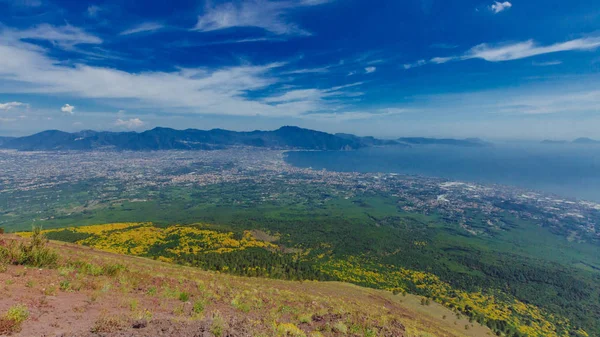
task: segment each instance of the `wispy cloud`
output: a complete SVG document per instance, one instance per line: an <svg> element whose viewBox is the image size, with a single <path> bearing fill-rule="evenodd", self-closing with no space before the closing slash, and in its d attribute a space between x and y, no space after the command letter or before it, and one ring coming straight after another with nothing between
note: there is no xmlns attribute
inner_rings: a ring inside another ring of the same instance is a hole
<svg viewBox="0 0 600 337"><path fill-rule="evenodd" d="M309 88L311 89L300 89L290 90L280 94L276 94L263 99L263 102L287 113L281 114L288 116L303 117L310 118L316 116L315 114L321 113L325 111L334 111L340 108L343 98L360 96L363 93L355 91L343 91L346 89L362 85L362 82L357 82L324 89ZM304 113L298 114L289 114L288 111L304 111Z"/></svg>
<svg viewBox="0 0 600 337"><path fill-rule="evenodd" d="M558 60L552 60L554 61L536 62L532 62L532 65L537 66L549 66L558 65L562 64L562 61Z"/></svg>
<svg viewBox="0 0 600 337"><path fill-rule="evenodd" d="M496 14L509 9L513 6L512 5L511 3L507 1L501 2L496 1L495 3L490 6L490 9Z"/></svg>
<svg viewBox="0 0 600 337"><path fill-rule="evenodd" d="M100 12L101 12L102 8L96 5L89 5L87 9L87 14L88 16L93 18L97 17Z"/></svg>
<svg viewBox="0 0 600 337"><path fill-rule="evenodd" d="M330 67L319 67L317 68L309 68L292 70L281 73L285 75L302 74L310 74L327 73L330 71Z"/></svg>
<svg viewBox="0 0 600 337"><path fill-rule="evenodd" d="M17 107L28 106L28 104L14 101L15 102L0 103L0 110L4 110L5 111L10 110Z"/></svg>
<svg viewBox="0 0 600 337"><path fill-rule="evenodd" d="M310 35L310 33L289 20L288 15L290 11L297 8L314 6L323 4L329 1L321 0L305 0L299 1L295 0L281 1L255 0L247 0L238 4L232 3L227 3L213 7L207 7L202 15L199 16L197 23L194 29L200 31L212 31L237 27L253 27L260 28L277 35Z"/></svg>
<svg viewBox="0 0 600 337"><path fill-rule="evenodd" d="M115 121L115 126L119 127L123 127L129 129L137 129L145 125L145 124L141 119L137 118L123 119L120 118Z"/></svg>
<svg viewBox="0 0 600 337"><path fill-rule="evenodd" d="M164 28L165 27L163 24L155 22L146 22L121 32L119 35L130 35L139 33L152 32L160 30Z"/></svg>
<svg viewBox="0 0 600 337"><path fill-rule="evenodd" d="M418 60L417 62L411 63L403 64L403 68L405 69L409 69L422 66L428 63L427 62L426 60Z"/></svg>
<svg viewBox="0 0 600 337"><path fill-rule="evenodd" d="M314 118L323 120L328 121L339 121L364 120L385 117L387 117L404 113L411 111L409 109L395 108L386 108L384 109L378 109L371 111L351 111L343 112L321 113L317 113L305 115L304 117L309 118Z"/></svg>
<svg viewBox="0 0 600 337"><path fill-rule="evenodd" d="M70 25L60 26L54 26L47 24L42 24L26 30L17 30L8 28L4 28L0 33L0 39L7 43L15 42L21 40L41 40L48 41L63 48L70 48L76 45L83 44L100 44L103 42L100 38L90 34L79 28Z"/></svg>
<svg viewBox="0 0 600 337"><path fill-rule="evenodd" d="M66 104L60 108L63 113L70 114L70 115L74 114L75 107L69 104Z"/></svg>
<svg viewBox="0 0 600 337"><path fill-rule="evenodd" d="M370 66L365 68L365 73L370 74L370 73L374 73L377 69L377 68L373 66Z"/></svg>
<svg viewBox="0 0 600 337"><path fill-rule="evenodd" d="M0 81L5 84L0 91L6 93L22 93L97 99L108 105L113 104L120 108L149 108L168 112L247 116L297 116L333 108L333 104L340 104L342 100L362 94L349 88L361 85L356 83L341 84L336 87L319 89L309 87L289 89L283 85L289 78L285 76L281 77L281 69L286 63L271 63L259 65L246 64L211 68L184 68L169 72L157 71L129 72L107 67L86 65L82 63L64 64L49 56L45 49L25 41L13 40L9 43L0 38ZM61 110L70 114L75 110L72 105L64 105ZM267 97L263 96L265 92L269 93Z"/></svg>
<svg viewBox="0 0 600 337"><path fill-rule="evenodd" d="M592 50L600 46L600 37L593 37L589 38L583 38L571 40L566 42L558 43L546 46L538 46L533 40L517 43L497 46L485 44L481 44L473 48L460 58L467 59L477 58L492 62L515 60L540 55L566 51L587 50Z"/></svg>
<svg viewBox="0 0 600 337"><path fill-rule="evenodd" d="M498 45L484 44L477 45L461 55L444 57L435 57L427 61L423 59L411 64L405 64L403 68L408 69L425 65L431 63L440 64L452 61L461 61L473 59L482 59L491 62L499 62L515 60L547 54L570 51L584 51L593 50L600 47L600 37L589 37L585 38L581 38L545 46L541 46L537 44L532 40L522 42Z"/></svg>

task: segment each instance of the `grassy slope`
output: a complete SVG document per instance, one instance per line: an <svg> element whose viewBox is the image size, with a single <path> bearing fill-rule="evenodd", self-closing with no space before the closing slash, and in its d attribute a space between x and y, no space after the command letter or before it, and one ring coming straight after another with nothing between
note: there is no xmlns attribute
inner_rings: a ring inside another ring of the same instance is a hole
<svg viewBox="0 0 600 337"><path fill-rule="evenodd" d="M204 329L212 331L212 335L218 335L219 325L223 328L222 336L229 332L242 336L320 336L339 336L343 335L364 336L486 336L490 330L456 317L451 311L437 304L420 306L420 298L412 295L395 296L387 292L336 282L297 282L238 277L210 272L146 259L103 252L65 243L52 242L50 246L60 252L61 258L57 269L44 269L10 266L0 274L0 314L17 304L24 304L30 312L29 319L24 322L19 336L39 335L43 333L73 335L94 335L91 331L109 332L105 336L124 332L148 336L165 327L182 336ZM94 275L103 266L112 266L123 265L124 269L113 275ZM132 327L141 321L145 327L138 329Z"/></svg>

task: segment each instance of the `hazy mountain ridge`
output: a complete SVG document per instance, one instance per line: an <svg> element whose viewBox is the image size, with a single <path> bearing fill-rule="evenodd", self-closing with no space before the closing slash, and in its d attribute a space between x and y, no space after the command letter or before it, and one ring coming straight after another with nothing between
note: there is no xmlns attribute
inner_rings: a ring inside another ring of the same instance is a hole
<svg viewBox="0 0 600 337"><path fill-rule="evenodd" d="M544 140L540 143L545 144L600 144L600 141L585 137L581 137L572 141L562 140Z"/></svg>
<svg viewBox="0 0 600 337"><path fill-rule="evenodd" d="M29 136L12 138L8 137L0 137L0 148L28 151L71 150L85 150L106 149L139 151L162 150L202 150L219 149L235 146L249 146L282 149L328 150L351 150L373 146L399 145L403 146L424 145L479 146L486 146L490 144L478 139L467 139L401 138L397 140L384 140L371 137L363 137L342 133L334 134L291 126L285 126L276 130L266 131L239 132L220 129L204 130L192 129L180 130L159 127L141 132L115 132L87 130L71 133L55 130L48 130Z"/></svg>

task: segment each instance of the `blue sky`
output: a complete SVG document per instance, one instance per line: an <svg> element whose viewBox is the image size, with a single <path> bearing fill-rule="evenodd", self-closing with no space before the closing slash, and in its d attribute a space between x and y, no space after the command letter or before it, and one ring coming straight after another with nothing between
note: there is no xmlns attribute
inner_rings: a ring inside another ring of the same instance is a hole
<svg viewBox="0 0 600 337"><path fill-rule="evenodd" d="M600 8L596 0L562 1L381 0L189 1L104 1L0 0L0 135L23 135L46 129L77 130L143 130L158 126L181 128L273 129L283 125L296 125L332 132L346 132L384 137L410 136L477 137L492 139L565 139L584 136L600 139Z"/></svg>

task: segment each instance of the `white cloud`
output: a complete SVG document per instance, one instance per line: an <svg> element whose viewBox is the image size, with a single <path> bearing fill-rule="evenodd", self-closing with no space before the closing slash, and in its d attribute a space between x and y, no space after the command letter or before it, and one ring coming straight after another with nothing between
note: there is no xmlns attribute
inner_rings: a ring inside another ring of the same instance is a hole
<svg viewBox="0 0 600 337"><path fill-rule="evenodd" d="M29 29L18 31L13 29L3 28L0 34L0 42L8 44L14 44L23 39L40 40L44 40L49 41L56 45L60 46L64 48L72 47L79 44L102 44L102 39L87 33L82 29L70 25L60 26L59 27L46 24L42 24Z"/></svg>
<svg viewBox="0 0 600 337"><path fill-rule="evenodd" d="M64 113L71 114L71 115L75 113L74 112L75 107L69 104L65 104L65 105L61 107L61 111Z"/></svg>
<svg viewBox="0 0 600 337"><path fill-rule="evenodd" d="M16 101L14 102L0 103L0 110L2 110L6 111L16 107L27 106L27 104L20 102L16 102Z"/></svg>
<svg viewBox="0 0 600 337"><path fill-rule="evenodd" d="M430 60L431 63L439 64L442 64L453 60L453 57L435 57Z"/></svg>
<svg viewBox="0 0 600 337"><path fill-rule="evenodd" d="M422 66L428 63L424 60L419 60L413 63L405 64L403 65L404 69L409 69Z"/></svg>
<svg viewBox="0 0 600 337"><path fill-rule="evenodd" d="M363 82L353 82L355 83L351 83L333 87L325 91L330 91L328 92L334 91L338 91L342 89L359 86L365 83Z"/></svg>
<svg viewBox="0 0 600 337"><path fill-rule="evenodd" d="M365 71L367 74L375 72L377 68L373 66L369 66L371 67L367 67L366 66Z"/></svg>
<svg viewBox="0 0 600 337"><path fill-rule="evenodd" d="M348 86L327 89L297 88L291 91L283 85L287 78L280 77L279 69L285 63L274 63L263 65L240 65L216 68L191 69L187 68L169 72L154 71L130 72L105 67L93 66L77 63L65 65L48 56L45 49L23 41L12 40L8 43L0 38L0 82L5 84L0 89L2 93L20 93L58 96L62 95L79 98L100 99L106 104L112 104L119 109L136 109L151 108L161 111L221 115L290 117L329 109L344 97L360 95L356 92L344 92ZM256 98L248 93L265 90L278 93L268 97Z"/></svg>
<svg viewBox="0 0 600 337"><path fill-rule="evenodd" d="M496 1L495 3L490 6L490 9L496 14L508 9L512 7L512 5L509 1L501 2Z"/></svg>
<svg viewBox="0 0 600 337"><path fill-rule="evenodd" d="M162 24L154 22L146 22L132 28L124 31L119 34L120 35L128 35L140 33L145 32L153 32L164 28L165 26Z"/></svg>
<svg viewBox="0 0 600 337"><path fill-rule="evenodd" d="M470 49L461 59L469 59L478 58L493 62L515 60L545 54L568 51L585 50L591 50L600 47L600 37L590 37L571 40L566 42L558 43L546 46L539 46L532 40L511 44L496 46L485 44L481 44Z"/></svg>
<svg viewBox="0 0 600 337"><path fill-rule="evenodd" d="M102 10L101 7L100 7L96 5L89 5L87 9L87 15L92 18L97 17L98 13Z"/></svg>
<svg viewBox="0 0 600 337"><path fill-rule="evenodd" d="M300 1L296 0L279 1L257 0L248 0L235 4L230 2L214 7L207 7L202 15L199 16L197 23L194 29L200 31L211 31L231 28L236 27L254 27L261 28L276 35L309 35L310 33L297 26L296 24L289 22L287 16L288 12L296 8L320 5L329 2L324 0L304 0Z"/></svg>
<svg viewBox="0 0 600 337"><path fill-rule="evenodd" d="M128 129L136 129L142 127L145 123L141 120L138 118L131 118L126 120L118 118L115 122L115 126L122 127L124 127Z"/></svg>
<svg viewBox="0 0 600 337"><path fill-rule="evenodd" d="M541 46L537 44L532 40L508 44L494 45L484 43L473 47L462 55L445 57L434 57L428 61L420 60L414 63L403 65L405 69L408 69L432 63L437 64L441 64L452 61L457 61L475 59L482 59L491 62L499 62L515 60L553 53L571 51L586 51L593 50L600 47L600 37L588 37L586 38L581 38L545 46ZM553 65L560 64L560 61L552 61L536 65Z"/></svg>
<svg viewBox="0 0 600 337"><path fill-rule="evenodd" d="M283 72L282 74L286 75L291 74L289 75L298 74L307 74L324 73L328 73L329 71L329 67L321 67L317 68L314 68L300 69Z"/></svg>

